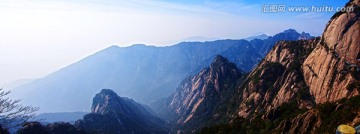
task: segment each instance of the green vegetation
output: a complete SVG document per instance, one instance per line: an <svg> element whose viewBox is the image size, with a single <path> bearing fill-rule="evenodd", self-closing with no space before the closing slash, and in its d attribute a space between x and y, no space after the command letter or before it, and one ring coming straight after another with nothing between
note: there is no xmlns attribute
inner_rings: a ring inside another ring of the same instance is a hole
<svg viewBox="0 0 360 134"><path fill-rule="evenodd" d="M355 89L359 90L357 91L360 92L360 82L358 81L355 82L351 82L348 86L347 84L347 88L346 86L347 90L351 91Z"/></svg>
<svg viewBox="0 0 360 134"><path fill-rule="evenodd" d="M320 128L318 130L319 133L334 132L339 125L346 123L352 122L355 117L357 116L358 112L360 109L360 96L358 96L348 99L343 99L335 103L330 103L328 102L317 106L316 109L320 112L322 124Z"/></svg>
<svg viewBox="0 0 360 134"><path fill-rule="evenodd" d="M254 73L253 77L250 77L253 79L251 79L254 83L258 83L260 80L260 73L261 73L260 69L258 70L257 70L255 74Z"/></svg>
<svg viewBox="0 0 360 134"><path fill-rule="evenodd" d="M228 124L222 124L203 128L197 133L204 134L210 133L214 134L241 133L246 133L250 134L255 133L280 133L277 131L286 131L293 127L300 127L291 123L304 123L299 120L299 122L290 122L297 118L304 117L299 115L310 114L315 117L310 120L308 126L309 129L303 130L305 128L295 128L299 131L309 131L316 127L315 133L334 133L338 125L353 122L354 119L358 114L360 110L360 95L349 99L344 99L334 102L329 102L317 105L314 109L300 109L297 100L313 100L307 85L303 83L301 89L296 94L296 98L292 101L281 106L271 111L254 113L251 119L244 119L240 118L232 120L232 123ZM285 68L279 63L275 63L264 61L261 68L258 68L253 75L249 78L250 82L258 83L263 80L263 82L256 85L256 89L269 91L270 90L275 90L278 88L273 85L276 80L284 76L286 76L292 73L296 73L299 75L296 79L296 83L304 82L304 77L301 72L301 66L308 55L312 52L320 38L316 38L310 45L308 42L286 42L283 49L289 49L289 51L297 57L291 57L293 58L289 68ZM360 93L360 82L355 81L348 85L347 89L350 90L358 89ZM330 49L322 39L322 43L319 44L326 49L330 53ZM246 101L246 105L250 105L254 102L251 100ZM315 126L317 121L321 122L320 126ZM282 123L280 130L274 130ZM350 72L354 76L358 76L358 73ZM332 85L335 81L333 78L329 84ZM330 73L336 74L341 73L335 71ZM303 47L306 43L310 46ZM312 72L314 72L311 67L309 67ZM305 133L311 133L310 131Z"/></svg>
<svg viewBox="0 0 360 134"><path fill-rule="evenodd" d="M273 119L265 119L265 120L261 118L264 114L264 113L259 114L254 118L250 120L241 118L235 119L233 123L229 124L225 124L217 125L210 127L205 127L201 129L198 133L201 134L234 134L238 133L257 134L266 134L270 133L283 121L287 119L290 119L300 114L305 112L305 110L302 110L297 107L299 105L295 102L291 102L283 105L274 111L275 115L279 115Z"/></svg>
<svg viewBox="0 0 360 134"><path fill-rule="evenodd" d="M298 105L295 101L291 101L293 102L283 104L283 105L279 107L278 111L279 111L278 113L279 117L275 118L274 123L276 126L282 122L282 121L286 119L290 119L297 116L298 115L306 112L308 110L303 109L299 109L298 106Z"/></svg>
<svg viewBox="0 0 360 134"><path fill-rule="evenodd" d="M295 102L291 102L283 105L276 110L274 115L279 115L271 119L261 119L262 115L259 115L254 118L250 120L244 119L236 119L232 124L218 125L204 128L199 131L200 134L207 134L209 133L216 134L248 133L246 134L265 133L276 133L274 130L280 123L286 120L290 120L308 111L309 110L305 110L297 108L298 104ZM333 103L327 102L316 106L314 110L319 112L321 122L322 122L320 127L316 129L316 133L333 133L339 125L348 123L353 121L353 119L357 116L360 109L360 96L356 96L349 99L343 99ZM360 125L358 122L355 126ZM316 126L308 126L311 128Z"/></svg>

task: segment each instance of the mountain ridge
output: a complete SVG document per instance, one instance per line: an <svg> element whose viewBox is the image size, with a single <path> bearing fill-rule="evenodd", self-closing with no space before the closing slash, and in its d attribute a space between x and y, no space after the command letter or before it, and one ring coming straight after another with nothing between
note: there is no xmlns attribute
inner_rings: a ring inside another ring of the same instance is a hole
<svg viewBox="0 0 360 134"><path fill-rule="evenodd" d="M214 58L212 63L209 67L205 68L198 73L185 79L178 87L175 92L168 99L164 100L166 102L158 102L158 113L172 124L176 124L172 131L175 132L183 132L187 133L192 131L186 131L190 128L194 129L198 129L205 124L201 123L205 122L218 120L217 116L223 114L217 107L225 103L231 93L232 94L234 92L233 83L242 77L243 73L242 71L238 70L235 64L230 62L225 58L219 55ZM196 124L202 124L202 125L196 127Z"/></svg>
<svg viewBox="0 0 360 134"><path fill-rule="evenodd" d="M264 46L269 47L273 45L274 41L283 39L279 35L279 38L268 41L264 40L262 45L257 46L245 40L223 40L208 42L185 42L179 43L173 46L161 47L139 45L124 47L112 46L57 71L43 78L14 89L11 95L17 98L22 98L26 104L33 105L41 107L40 112L68 112L85 111L90 108L89 101L91 101L92 95L96 93L96 89L101 89L105 88L114 89L120 94L126 97L130 97L137 101L148 104L160 98L170 95L181 81L189 75L195 74L210 64L213 58L217 55L222 55L237 64L238 68L246 72L250 70L259 62L262 57L260 53L266 49L261 50L261 52L256 49ZM75 103L73 105L69 105L60 100L65 97L69 99L67 100ZM52 101L44 103L43 99ZM82 94L82 100L78 94ZM64 107L56 107L61 104ZM294 41L298 38L294 36Z"/></svg>
<svg viewBox="0 0 360 134"><path fill-rule="evenodd" d="M339 125L344 124L355 126L360 125L360 100L359 94L360 88L359 65L360 61L357 59L360 52L359 43L360 25L360 4L359 0L351 0L346 5L347 8L354 7L354 12L338 12L330 19L321 37L311 40L289 41L278 42L262 61L247 77L242 84L238 86L237 94L230 100L232 102L229 107L237 106L237 110L228 112L233 113L232 118L228 124L216 125L199 130L199 133L304 133L334 133Z"/></svg>

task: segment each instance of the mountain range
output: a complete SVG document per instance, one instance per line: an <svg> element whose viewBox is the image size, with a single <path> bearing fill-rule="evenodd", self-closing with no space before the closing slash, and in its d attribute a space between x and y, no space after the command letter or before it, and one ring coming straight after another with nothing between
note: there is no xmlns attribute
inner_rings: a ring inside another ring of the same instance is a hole
<svg viewBox="0 0 360 134"><path fill-rule="evenodd" d="M88 107L85 103L87 97L101 89L92 99L91 112L78 121L74 125L64 124L43 128L42 131L51 132L56 128L65 127L69 130L80 133L184 133L216 134L229 133L290 133L335 133L338 126L342 124L353 126L360 126L360 0L351 0L344 6L355 10L350 12L337 12L329 21L321 37L313 37L305 33L298 33L294 30L290 29L264 40L254 39L250 41L242 40L224 40L209 42L184 42L170 47L158 47L139 45L123 48L113 46L82 60L47 77L33 82L13 91L22 91L28 95L23 100L28 103L44 105L46 110L75 110ZM20 130L27 132L34 127L42 124L30 123ZM103 89L103 85L120 88L116 90ZM146 101L150 107L134 100ZM118 94L136 98L121 97ZM49 104L44 104L39 101L44 101ZM77 83L83 84L77 87Z"/></svg>
<svg viewBox="0 0 360 134"><path fill-rule="evenodd" d="M41 107L40 112L65 112L88 111L92 95L96 93L97 89L109 88L114 90L123 96L132 98L140 103L149 104L160 98L166 97L172 94L181 81L190 75L195 74L204 68L210 65L211 61L217 55L221 55L225 57L236 64L239 69L248 72L256 66L263 56L277 41L284 40L293 40L304 39L303 35L290 28L265 40L255 39L251 41L241 40L222 40L207 42L183 42L172 46L162 47L148 46L139 44L128 47L124 47L112 46L94 54L49 75L13 89L12 94L14 98L21 98L25 104L33 105ZM305 38L312 38L310 35ZM62 99L66 97L66 101Z"/></svg>
<svg viewBox="0 0 360 134"><path fill-rule="evenodd" d="M172 133L289 133L334 133L339 125L344 124L355 126L360 125L360 47L359 43L360 37L360 0L352 0L346 4L346 8L354 8L354 12L338 12L329 21L321 37L312 39L292 41L280 41L270 50L259 64L249 73L242 73L235 67L221 56L216 58L209 68L203 70L188 79L184 80L172 95L153 104L154 110L172 125Z"/></svg>

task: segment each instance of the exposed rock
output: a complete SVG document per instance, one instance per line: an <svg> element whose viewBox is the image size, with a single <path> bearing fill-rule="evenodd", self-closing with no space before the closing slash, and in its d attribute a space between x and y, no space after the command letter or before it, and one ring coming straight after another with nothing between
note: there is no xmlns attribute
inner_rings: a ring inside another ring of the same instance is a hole
<svg viewBox="0 0 360 134"><path fill-rule="evenodd" d="M359 0L353 0L347 4L347 7L353 7L355 12L341 13L341 12L334 15L328 24L321 39L293 42L280 42L272 49L256 69L251 72L243 84L239 89L240 98L237 98L239 103L238 115L243 118L255 118L257 114L263 115L262 120L273 120L278 118L277 109L285 104L291 102L301 110L312 109L289 119L284 119L276 129L278 133L310 133L329 132L329 130L334 130L339 123L354 124L359 123L358 106L356 103L352 103L354 96L359 95L360 83L359 59L360 45L360 23ZM338 101L343 98L351 98L350 102L346 102L347 108L335 103L322 105L322 103ZM315 104L318 107L325 107L325 110L313 109ZM344 109L349 109L354 106L354 110L346 111ZM329 120L322 115L329 115Z"/></svg>
<svg viewBox="0 0 360 134"><path fill-rule="evenodd" d="M309 109L313 107L314 103L307 86L305 83L301 70L301 65L308 55L315 47L319 40L318 38L312 40L290 41L284 41L280 42L273 48L259 65L259 66L252 71L242 85L238 89L238 93L240 97L235 99L240 103L238 111L238 115L243 118L247 118L254 113L266 113L282 105L282 104L294 101L298 104L299 108Z"/></svg>
<svg viewBox="0 0 360 134"><path fill-rule="evenodd" d="M201 72L194 76L192 76L183 81L174 94L168 99L166 104L167 110L172 115L167 119L171 122L178 123L181 130L195 130L204 126L209 125L205 122L211 122L219 119L225 117L226 112L226 105L225 105L229 99L235 88L233 88L237 80L242 76L242 72L238 70L235 64L230 62L225 58L221 56L217 56L214 60L210 67L203 69ZM225 113L219 113L219 109L224 108L224 109L220 110ZM192 124L202 124L200 125L194 125Z"/></svg>
<svg viewBox="0 0 360 134"><path fill-rule="evenodd" d="M223 91L228 91L225 85L231 85L231 83L221 84L221 80L227 79L227 77L213 77L218 75L212 75L217 73L211 73L210 69L217 65L213 63L211 67L203 70L197 75L189 78L184 81L171 98L165 105L169 104L166 110L173 111L170 115L176 117L174 122L181 125L182 128L190 126L191 130L195 130L202 127L201 133L214 133L218 132L227 133L255 133L254 129L260 129L258 133L324 133L335 132L337 125L343 124L360 125L360 99L359 95L360 85L360 43L360 24L359 19L360 17L359 0L353 0L346 5L355 9L354 12L344 13L338 13L334 15L328 24L321 38L307 39L312 37L305 33L300 34L291 29L285 31L278 36L293 38L300 41L282 41L278 42L254 70L252 71L244 78L232 83L240 83L235 87L238 89L231 93L232 98L229 100ZM253 40L251 43L255 49L259 48L266 52L266 48L255 45L258 44L263 44L275 37L271 37L266 40ZM221 120L225 117L231 118L227 125L220 125L210 128L207 125L215 125L219 123L215 119ZM227 102L229 106L222 109L218 106L223 102ZM222 61L220 57L218 61Z"/></svg>
<svg viewBox="0 0 360 134"><path fill-rule="evenodd" d="M311 110L307 112L296 117L292 119L287 119L281 122L279 126L275 129L275 132L281 133L284 134L284 133L289 134L299 134L312 133L316 133L321 124L321 120L319 116L319 112L315 110Z"/></svg>
<svg viewBox="0 0 360 134"><path fill-rule="evenodd" d="M133 133L137 134L158 133L167 133L167 130L163 121L159 118L148 108L128 98L120 97L113 91L109 89L104 89L94 97L92 106L91 113L84 116L83 120L80 120L75 123L75 126L83 129L90 133L112 133L116 134L121 133Z"/></svg>
<svg viewBox="0 0 360 134"><path fill-rule="evenodd" d="M355 12L342 13L340 12L334 15L333 18L329 22L322 37L322 41L318 44L314 51L308 56L302 67L304 74L305 80L310 89L311 93L315 98L316 103L323 103L327 101L335 101L344 98L352 97L359 94L358 90L360 89L359 83L360 73L359 69L360 63L359 59L360 57L360 23L359 19L360 15L359 8L359 0L354 0L346 5L346 6L355 8ZM352 87L348 87L348 85L356 85Z"/></svg>

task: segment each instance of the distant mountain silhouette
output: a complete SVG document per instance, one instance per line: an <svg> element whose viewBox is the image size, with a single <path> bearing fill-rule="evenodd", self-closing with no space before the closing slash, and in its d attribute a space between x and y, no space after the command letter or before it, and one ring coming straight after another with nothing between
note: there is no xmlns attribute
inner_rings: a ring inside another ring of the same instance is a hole
<svg viewBox="0 0 360 134"><path fill-rule="evenodd" d="M264 40L270 37L269 35L263 34L259 34L261 35L257 35L245 38L245 40L250 41L256 39Z"/></svg>
<svg viewBox="0 0 360 134"><path fill-rule="evenodd" d="M111 46L47 76L14 89L11 95L15 98L23 98L23 103L41 107L40 112L66 112L85 111L90 108L89 100L91 102L92 95L96 93L96 89L110 88L121 94L122 96L129 97L144 104L148 104L160 98L166 97L173 93L175 89L183 79L190 75L195 74L204 68L210 65L213 59L218 55L222 55L230 61L236 64L238 68L246 72L250 71L262 59L262 55L268 51L278 40L295 40L299 39L300 34L293 30L287 30L265 40L256 39L249 42L245 40L222 40L207 42L183 42L172 46L162 47L148 46L140 44L126 47Z"/></svg>
<svg viewBox="0 0 360 134"><path fill-rule="evenodd" d="M210 41L221 40L218 38L205 37L201 36L190 36L192 37L187 37L187 38L180 40L183 42L201 42Z"/></svg>

